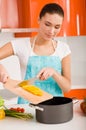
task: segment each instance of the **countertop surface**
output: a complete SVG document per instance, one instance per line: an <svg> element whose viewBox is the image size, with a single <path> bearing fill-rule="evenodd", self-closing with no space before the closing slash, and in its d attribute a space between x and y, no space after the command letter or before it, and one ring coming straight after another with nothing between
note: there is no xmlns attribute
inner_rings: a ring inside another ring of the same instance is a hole
<svg viewBox="0 0 86 130"><path fill-rule="evenodd" d="M73 105L73 116L72 120L69 121L64 123L58 124L45 124L37 122L35 118L35 112L34 108L29 107L27 103L26 105L24 104L19 104L21 105L15 104L10 103L10 104L9 106L9 102L5 102L7 107L9 108L12 107L19 107L17 106L25 108L25 111L33 114L34 118L27 121L26 121L19 119L11 117L6 117L5 119L1 120L0 121L0 130L15 130L13 129L18 130L47 130L49 129L54 130L52 129L57 130L65 130L63 129L70 130L86 130L86 116L84 116L80 108L80 105L81 99L78 103L74 104Z"/></svg>

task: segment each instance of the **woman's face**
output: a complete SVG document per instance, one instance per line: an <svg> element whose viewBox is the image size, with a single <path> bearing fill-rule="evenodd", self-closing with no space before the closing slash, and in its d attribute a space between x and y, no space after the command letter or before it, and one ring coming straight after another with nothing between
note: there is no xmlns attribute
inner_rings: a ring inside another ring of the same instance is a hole
<svg viewBox="0 0 86 130"><path fill-rule="evenodd" d="M55 37L60 31L63 20L63 17L55 13L56 14L51 14L47 13L40 19L39 20L39 35L42 35L40 36L46 40L49 40Z"/></svg>

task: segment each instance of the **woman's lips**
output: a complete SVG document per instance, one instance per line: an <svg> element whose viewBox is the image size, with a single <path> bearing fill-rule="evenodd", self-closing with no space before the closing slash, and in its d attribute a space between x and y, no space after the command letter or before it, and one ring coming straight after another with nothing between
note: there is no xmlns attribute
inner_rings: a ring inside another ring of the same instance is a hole
<svg viewBox="0 0 86 130"><path fill-rule="evenodd" d="M48 38L52 38L53 36L54 35L50 35L46 34L46 35Z"/></svg>

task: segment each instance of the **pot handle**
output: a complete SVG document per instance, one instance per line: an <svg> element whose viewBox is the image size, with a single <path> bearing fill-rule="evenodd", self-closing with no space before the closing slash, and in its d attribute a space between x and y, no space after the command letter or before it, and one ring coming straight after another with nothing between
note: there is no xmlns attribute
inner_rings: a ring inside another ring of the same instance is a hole
<svg viewBox="0 0 86 130"><path fill-rule="evenodd" d="M44 111L44 109L33 104L29 104L29 106L35 109L42 111Z"/></svg>
<svg viewBox="0 0 86 130"><path fill-rule="evenodd" d="M72 96L73 104L75 104L80 101L75 97L73 97Z"/></svg>

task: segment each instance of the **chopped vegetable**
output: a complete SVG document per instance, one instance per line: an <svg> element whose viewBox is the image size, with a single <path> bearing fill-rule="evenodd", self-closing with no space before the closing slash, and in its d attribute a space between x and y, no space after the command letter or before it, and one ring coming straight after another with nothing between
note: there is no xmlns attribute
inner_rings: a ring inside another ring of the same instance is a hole
<svg viewBox="0 0 86 130"><path fill-rule="evenodd" d="M25 85L23 86L22 87L22 88L32 93L33 94L38 96L42 96L43 94L42 90L39 88L33 85Z"/></svg>
<svg viewBox="0 0 86 130"><path fill-rule="evenodd" d="M10 110L13 110L17 112L22 112L23 114L25 110L23 109L25 108L21 108L19 107L15 108L11 107Z"/></svg>

